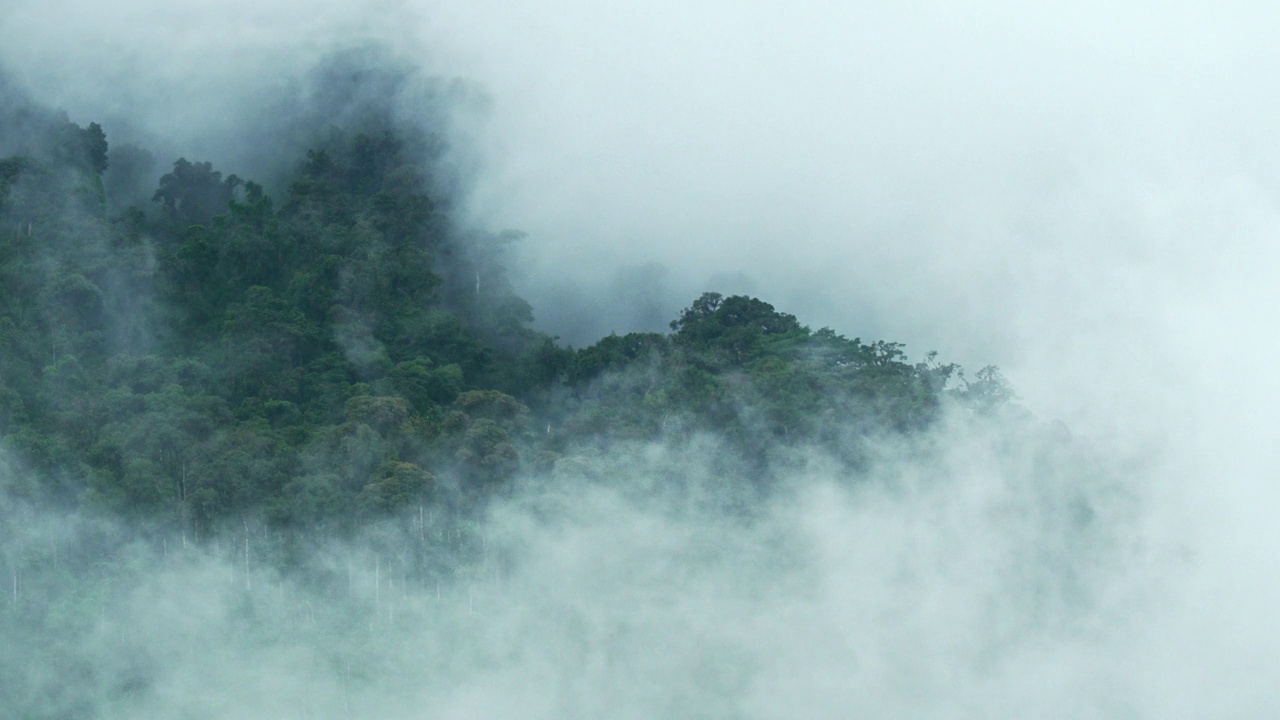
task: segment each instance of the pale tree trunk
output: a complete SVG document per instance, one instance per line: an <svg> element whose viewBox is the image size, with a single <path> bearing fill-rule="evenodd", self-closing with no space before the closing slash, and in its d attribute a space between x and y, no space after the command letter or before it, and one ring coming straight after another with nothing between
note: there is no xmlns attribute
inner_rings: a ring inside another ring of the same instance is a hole
<svg viewBox="0 0 1280 720"><path fill-rule="evenodd" d="M249 527L246 519L244 523L245 536L244 541L244 571L245 589L247 593L252 591L252 587L250 569L250 544Z"/></svg>
<svg viewBox="0 0 1280 720"><path fill-rule="evenodd" d="M187 463L184 457L181 463L180 487L181 497L181 520L182 546L184 550L187 548L187 532L189 520L189 508L187 488Z"/></svg>

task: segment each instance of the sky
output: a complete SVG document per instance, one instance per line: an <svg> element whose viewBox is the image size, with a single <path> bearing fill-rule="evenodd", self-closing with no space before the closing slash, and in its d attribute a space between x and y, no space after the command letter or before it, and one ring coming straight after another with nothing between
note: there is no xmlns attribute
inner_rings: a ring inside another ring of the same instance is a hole
<svg viewBox="0 0 1280 720"><path fill-rule="evenodd" d="M1058 645L1055 652L1107 658L1149 717L1273 716L1271 663L1280 645L1277 535L1280 405L1274 371L1280 291L1280 153L1273 135L1280 116L1280 8L1262 2L804 2L532 1L283 3L242 0L179 4L132 0L117 6L80 0L9 0L0 27L0 62L79 122L112 116L197 153L222 150L230 129L279 88L264 66L303 69L336 44L364 38L390 42L433 74L458 79L471 89L455 138L471 175L464 213L480 226L525 231L514 273L544 328L579 346L609 331L659 329L704 289L755 294L814 327L828 326L851 337L904 341L913 358L932 350L971 369L999 364L1037 417L1055 419L1131 464L1130 488L1145 509L1136 541L1158 560L1138 574L1169 591L1092 651Z"/></svg>

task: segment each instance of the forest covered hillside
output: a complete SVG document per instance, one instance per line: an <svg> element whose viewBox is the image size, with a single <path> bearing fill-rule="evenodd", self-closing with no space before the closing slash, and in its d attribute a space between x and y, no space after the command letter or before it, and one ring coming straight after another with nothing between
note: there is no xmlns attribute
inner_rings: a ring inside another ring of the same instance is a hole
<svg viewBox="0 0 1280 720"><path fill-rule="evenodd" d="M534 309L514 293L507 276L507 249L520 235L463 227L449 212L455 198L429 193L444 139L427 128L403 126L375 101L318 131L306 153L289 161L288 181L275 191L204 161L178 158L143 178L147 149L124 145L118 162L108 130L27 104L9 102L0 181L0 429L6 445L30 470L23 492L31 498L104 507L197 537L250 515L278 528L343 526L430 503L468 509L524 474L549 470L563 457L612 440L676 440L712 432L731 445L724 470L756 490L767 487L779 447L819 446L857 465L861 439L928 429L948 403L985 413L1007 402L1013 394L993 367L966 378L958 367L927 357L913 363L899 343L847 338L829 329L813 330L758 298L705 293L671 322L671 332L612 335L577 350L530 329Z"/></svg>

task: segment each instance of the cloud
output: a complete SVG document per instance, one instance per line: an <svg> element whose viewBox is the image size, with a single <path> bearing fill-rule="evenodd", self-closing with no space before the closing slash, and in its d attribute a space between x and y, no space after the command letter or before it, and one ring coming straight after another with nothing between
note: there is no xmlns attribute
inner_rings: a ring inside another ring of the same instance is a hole
<svg viewBox="0 0 1280 720"><path fill-rule="evenodd" d="M1135 618L1122 603L1146 592L1130 574L1151 560L1131 547L1136 507L1107 474L1088 472L1091 449L1034 433L1013 444L1007 429L963 423L907 448L883 447L880 458L856 476L830 458L807 452L770 500L726 514L722 448L711 436L691 442L618 444L607 452L566 459L550 477L526 477L477 524L437 508L402 527L371 527L356 540L320 539L284 574L273 555L285 549L251 523L202 545L181 546L145 529L15 506L7 468L1 568L17 588L0 609L0 636L11 649L39 639L42 654L4 653L0 683L21 709L109 717L194 714L211 718L266 717L282 713L308 717L652 717L763 718L930 715L979 718L1001 713L1040 715L1070 705L1081 718L1128 704L1128 674L1106 676L1131 655L1104 644L1114 630L1131 631ZM59 690L55 677L70 670L77 680ZM462 564L433 568L433 558L463 559ZM461 537L479 547L446 550Z"/></svg>

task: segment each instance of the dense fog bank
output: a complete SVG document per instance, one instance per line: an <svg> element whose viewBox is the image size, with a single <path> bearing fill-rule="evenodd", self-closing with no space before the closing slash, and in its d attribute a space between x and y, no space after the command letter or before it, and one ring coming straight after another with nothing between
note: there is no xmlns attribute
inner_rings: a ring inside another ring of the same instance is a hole
<svg viewBox="0 0 1280 720"><path fill-rule="evenodd" d="M746 513L725 511L726 481L715 468L721 447L710 437L685 446L620 444L596 455L567 457L545 476L522 478L519 489L464 529L412 512L353 541L320 541L302 550L303 564L281 574L271 541L257 525L199 546L105 522L51 514L5 501L4 570L14 588L0 612L6 647L40 646L39 652L5 654L2 682L29 717L183 715L216 718L291 716L318 718L506 715L512 717L836 717L855 709L873 716L912 714L977 717L1003 712L1086 717L1134 710L1128 666L1142 647L1115 643L1118 634L1142 636L1141 618L1161 583L1156 554L1139 539L1135 504L1097 456L1045 427L1010 435L998 422L975 428L967 421L907 447L884 446L864 473L852 477L839 461L812 452L799 455L785 488Z"/></svg>

